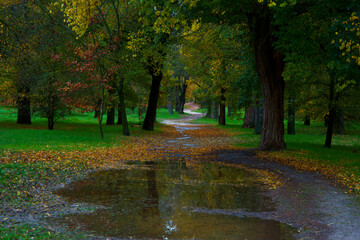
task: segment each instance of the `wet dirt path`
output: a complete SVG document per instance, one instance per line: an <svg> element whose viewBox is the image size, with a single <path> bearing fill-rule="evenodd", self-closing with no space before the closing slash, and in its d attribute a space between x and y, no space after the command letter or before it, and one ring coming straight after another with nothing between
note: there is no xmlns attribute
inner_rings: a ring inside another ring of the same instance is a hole
<svg viewBox="0 0 360 240"><path fill-rule="evenodd" d="M274 220L289 224L299 230L299 233L294 236L298 239L325 239L334 240L338 239L351 240L356 240L360 239L360 205L353 196L344 193L342 189L338 187L331 181L323 178L320 174L305 172L301 172L274 162L259 159L255 157L255 152L250 150L220 149L208 155L212 161L244 166L256 169L271 171L281 178L282 186L267 191L266 195L271 197L277 204L276 210L270 212L232 211L219 210L215 213L234 215L240 217L256 217L269 220ZM210 126L193 125L188 122L202 116L197 114L175 121L166 121L163 123L173 125L182 136L178 137L170 142L179 146L197 148L196 142L200 142L205 140L207 134L200 133ZM226 136L222 141L227 141ZM196 106L192 106L192 109L196 108Z"/></svg>

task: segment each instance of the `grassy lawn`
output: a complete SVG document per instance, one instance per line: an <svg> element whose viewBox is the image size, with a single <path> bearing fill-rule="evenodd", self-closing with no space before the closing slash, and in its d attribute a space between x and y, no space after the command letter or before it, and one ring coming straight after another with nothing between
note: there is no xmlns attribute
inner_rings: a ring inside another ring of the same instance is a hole
<svg viewBox="0 0 360 240"><path fill-rule="evenodd" d="M16 124L16 111L0 109L0 150L57 150L81 150L117 146L127 137L122 137L122 126L118 125L106 126L106 116L104 116L103 124L104 138L102 141L100 138L99 126L97 119L93 119L94 113L75 113L57 121L54 128L51 132L47 128L47 120L42 118L32 118L32 125L20 125ZM139 125L139 118L136 112L128 111L128 118L131 135L136 136L147 134L154 134L141 130L141 125ZM181 118L181 115L176 113L169 115L166 109L158 109L157 120L168 119L176 119ZM161 131L156 125L155 132Z"/></svg>
<svg viewBox="0 0 360 240"><path fill-rule="evenodd" d="M122 136L122 127L118 125L107 126L103 123L104 140L100 139L98 121L92 117L94 113L76 113L59 120L55 125L55 130L47 130L47 119L33 118L31 125L16 125L16 110L0 108L0 239L85 239L85 236L77 232L60 232L41 226L40 220L25 222L22 217L32 215L42 219L54 214L49 205L58 203L51 191L54 187L65 183L69 179L75 179L83 177L87 170L95 169L101 164L101 160L106 151L113 151L112 147L120 151L129 138ZM156 123L154 132L145 131L141 129L137 112L129 111L128 119L132 136L146 136L161 132L160 126ZM181 118L180 114L169 115L166 109L158 109L157 121L164 119ZM101 157L92 156L95 152Z"/></svg>
<svg viewBox="0 0 360 240"><path fill-rule="evenodd" d="M291 135L285 134L285 141L287 146L287 150L276 152L258 152L258 157L268 158L302 170L307 170L320 172L324 175L337 181L348 188L348 192L355 192L360 195L360 123L350 123L345 126L346 135L333 135L332 148L324 148L326 129L323 122L316 122L312 121L310 126L306 126L301 122L296 122L296 135ZM242 148L257 148L260 140L260 135L253 135L253 129L246 129L242 128L243 121L234 119L226 118L226 126L217 126L220 128L229 130L235 137L236 145ZM214 119L204 118L193 121L197 123L210 124L218 125ZM286 127L287 123L285 121L285 132L287 131Z"/></svg>

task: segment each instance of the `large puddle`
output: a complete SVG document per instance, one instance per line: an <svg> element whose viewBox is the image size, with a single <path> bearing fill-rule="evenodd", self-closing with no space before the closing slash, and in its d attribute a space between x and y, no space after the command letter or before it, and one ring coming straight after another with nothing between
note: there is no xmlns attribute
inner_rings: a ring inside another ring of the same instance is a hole
<svg viewBox="0 0 360 240"><path fill-rule="evenodd" d="M105 207L92 213L71 214L52 220L58 224L63 224L72 229L79 229L98 236L132 239L214 239L283 240L294 239L293 234L297 231L285 224L276 221L236 216L236 213L243 211L252 212L263 212L275 210L276 206L269 197L264 194L263 186L254 180L255 176L247 170L206 163L170 162L149 162L145 163L133 163L125 169L93 172L87 179L69 184L65 189L60 189L57 193L71 203L85 203L99 205Z"/></svg>

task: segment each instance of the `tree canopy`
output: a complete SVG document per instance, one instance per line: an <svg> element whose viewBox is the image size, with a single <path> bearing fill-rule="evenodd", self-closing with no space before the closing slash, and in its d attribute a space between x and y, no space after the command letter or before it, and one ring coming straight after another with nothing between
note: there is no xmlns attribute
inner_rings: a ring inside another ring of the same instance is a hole
<svg viewBox="0 0 360 240"><path fill-rule="evenodd" d="M156 0L143 1L101 0L71 0L31 1L20 0L0 2L0 93L1 105L18 107L18 124L30 124L33 113L49 119L49 129L53 129L55 120L74 110L99 112L98 119L101 130L102 115L118 109L119 123L123 123L123 135L130 135L126 115L126 108L138 107L140 116L143 106L147 107L142 129L153 130L158 106L167 103L169 107L176 106L176 111L183 112L185 100L195 100L217 116L220 124L225 124L225 108L234 117L242 117L242 110L256 107L261 115L262 122L260 148L264 150L278 150L286 148L284 137L284 108L292 112L292 119L296 116L306 119L326 119L328 128L325 146L330 147L333 132L342 133L343 121L359 121L359 108L353 99L359 99L360 51L360 4L355 0L321 0L317 1L301 0L203 0L164 1Z"/></svg>

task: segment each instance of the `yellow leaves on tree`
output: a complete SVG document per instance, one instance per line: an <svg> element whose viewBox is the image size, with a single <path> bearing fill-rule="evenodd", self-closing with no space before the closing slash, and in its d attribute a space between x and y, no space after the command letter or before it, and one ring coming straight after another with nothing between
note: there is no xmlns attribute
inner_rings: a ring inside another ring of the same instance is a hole
<svg viewBox="0 0 360 240"><path fill-rule="evenodd" d="M339 50L342 51L341 55L346 58L346 62L350 63L351 61L355 61L360 66L360 19L357 13L352 13L350 17L340 23L341 29L335 33L338 38L337 40L333 40L331 43L339 46Z"/></svg>
<svg viewBox="0 0 360 240"><path fill-rule="evenodd" d="M98 10L101 2L101 0L61 0L61 7L68 19L65 20L75 33L76 32L81 37L86 31L91 20L91 19Z"/></svg>

